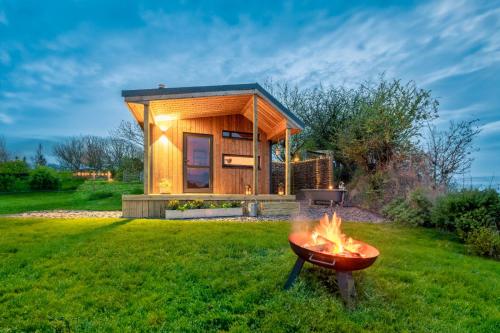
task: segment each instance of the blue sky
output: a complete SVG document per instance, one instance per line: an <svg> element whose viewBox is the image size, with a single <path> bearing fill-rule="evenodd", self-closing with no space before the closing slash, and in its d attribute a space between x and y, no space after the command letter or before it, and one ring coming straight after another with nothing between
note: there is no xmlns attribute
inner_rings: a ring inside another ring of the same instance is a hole
<svg viewBox="0 0 500 333"><path fill-rule="evenodd" d="M451 120L480 118L484 130L476 142L481 151L474 153L473 176L500 176L500 27L500 1L494 1L323 1L195 1L4 1L0 0L0 134L6 138L8 146L19 155L30 155L38 141L49 145L65 136L83 134L105 134L123 119L132 119L119 96L122 89L157 87L158 82L171 86L258 82L262 82L269 78L289 81L304 87L320 83L354 85L384 72L386 76L416 81L421 88L431 89L440 102L440 119L436 122L441 127Z"/></svg>

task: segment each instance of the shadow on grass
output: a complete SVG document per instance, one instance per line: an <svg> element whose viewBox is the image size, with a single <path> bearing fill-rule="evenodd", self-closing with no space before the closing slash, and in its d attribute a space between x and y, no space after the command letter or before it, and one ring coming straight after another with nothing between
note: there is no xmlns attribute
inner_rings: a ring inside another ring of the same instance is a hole
<svg viewBox="0 0 500 333"><path fill-rule="evenodd" d="M31 252L27 253L23 253L29 258L24 258L24 265L28 262L34 262L43 258L51 258L70 251L79 244L111 231L119 227L134 221L134 219L124 219L79 233L52 239L48 242L40 243L36 245L37 250L36 253ZM18 258L22 260L23 258Z"/></svg>
<svg viewBox="0 0 500 333"><path fill-rule="evenodd" d="M321 289L325 291L333 297L337 298L338 302L343 302L340 292L336 275L336 271L320 267L307 265L309 267L304 267L299 277L300 280L305 287L306 288L312 291L320 290ZM363 300L364 288L363 284L365 279L365 275L363 271L354 271L353 275L357 292L356 303Z"/></svg>

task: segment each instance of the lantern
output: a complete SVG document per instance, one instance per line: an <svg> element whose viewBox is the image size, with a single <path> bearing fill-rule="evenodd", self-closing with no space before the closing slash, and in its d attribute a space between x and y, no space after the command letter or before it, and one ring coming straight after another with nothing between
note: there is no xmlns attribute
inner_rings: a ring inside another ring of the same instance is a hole
<svg viewBox="0 0 500 333"><path fill-rule="evenodd" d="M278 188L278 195L284 195L284 187L283 183L279 183Z"/></svg>
<svg viewBox="0 0 500 333"><path fill-rule="evenodd" d="M246 185L245 186L245 194L247 195L251 195L252 193L252 187L248 184Z"/></svg>

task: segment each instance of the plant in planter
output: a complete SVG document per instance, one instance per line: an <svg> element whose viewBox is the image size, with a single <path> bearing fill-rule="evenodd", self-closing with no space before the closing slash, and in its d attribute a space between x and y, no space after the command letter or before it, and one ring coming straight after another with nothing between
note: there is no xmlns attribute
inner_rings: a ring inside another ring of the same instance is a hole
<svg viewBox="0 0 500 333"><path fill-rule="evenodd" d="M159 189L161 194L169 194L171 193L172 183L170 179L168 178L163 178L159 183Z"/></svg>
<svg viewBox="0 0 500 333"><path fill-rule="evenodd" d="M243 216L243 210L239 202L206 203L202 200L198 200L188 201L182 204L176 200L172 200L167 203L165 214L165 218L179 219L193 218L216 217Z"/></svg>

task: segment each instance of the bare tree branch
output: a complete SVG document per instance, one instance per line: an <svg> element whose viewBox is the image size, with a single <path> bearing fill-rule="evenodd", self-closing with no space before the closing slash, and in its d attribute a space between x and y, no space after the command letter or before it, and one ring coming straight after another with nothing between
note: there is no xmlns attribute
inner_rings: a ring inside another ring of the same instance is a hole
<svg viewBox="0 0 500 333"><path fill-rule="evenodd" d="M477 120L455 122L451 121L447 130L443 131L438 130L435 126L428 125L427 144L427 151L434 181L435 186L443 185L448 186L454 176L464 174L470 169L473 159L471 155L476 149L472 143L475 138L481 131Z"/></svg>

